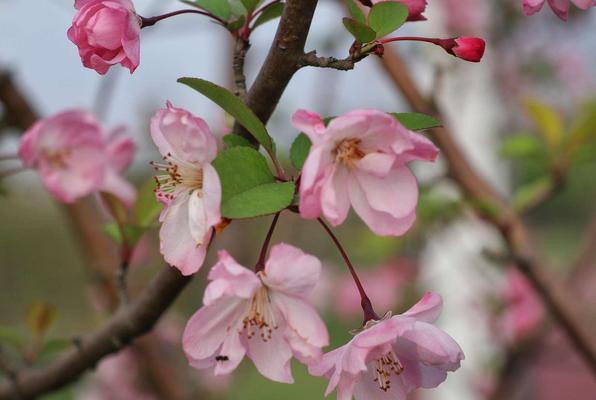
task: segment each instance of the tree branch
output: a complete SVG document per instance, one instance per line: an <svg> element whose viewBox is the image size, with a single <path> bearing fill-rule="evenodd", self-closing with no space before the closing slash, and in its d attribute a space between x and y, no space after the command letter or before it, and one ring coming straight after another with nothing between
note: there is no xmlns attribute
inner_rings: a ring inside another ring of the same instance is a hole
<svg viewBox="0 0 596 400"><path fill-rule="evenodd" d="M443 127L430 130L435 142L440 146L447 161L450 175L471 199L477 213L497 228L501 233L508 246L512 258L522 273L530 280L552 314L576 348L596 375L596 337L585 323L587 319L580 316L576 306L579 302L574 299L571 291L567 291L547 270L543 268L534 253L534 247L529 239L526 226L512 208L473 168L454 139L448 127ZM383 60L383 66L414 111L434 115L442 119L437 105L422 96L403 61L395 50L387 48Z"/></svg>
<svg viewBox="0 0 596 400"><path fill-rule="evenodd" d="M334 57L319 57L316 53L316 49L303 55L300 62L300 67L309 66L324 68L328 68L340 70L345 71L352 70L357 62L365 58L369 54L366 54L360 58L355 59L350 56L344 59L338 59Z"/></svg>
<svg viewBox="0 0 596 400"><path fill-rule="evenodd" d="M5 108L4 114L7 125L16 127L20 129L26 129L35 123L37 116L30 106L26 99L18 89L14 83L10 73L2 71L0 71L0 102L2 102Z"/></svg>
<svg viewBox="0 0 596 400"><path fill-rule="evenodd" d="M240 37L237 37L234 49L233 64L234 81L236 92L235 94L245 101L247 88L246 87L246 79L244 71L245 59L247 53L250 47L250 43L246 40Z"/></svg>

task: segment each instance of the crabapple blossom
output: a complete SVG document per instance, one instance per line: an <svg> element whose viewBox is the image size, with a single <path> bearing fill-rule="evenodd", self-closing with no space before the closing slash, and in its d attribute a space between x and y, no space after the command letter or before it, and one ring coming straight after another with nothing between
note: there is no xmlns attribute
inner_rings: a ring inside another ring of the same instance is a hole
<svg viewBox="0 0 596 400"><path fill-rule="evenodd" d="M150 128L152 138L163 157L163 162L151 164L163 174L157 176L156 198L165 205L160 216L162 226L160 230L160 250L166 261L180 270L183 275L196 273L203 263L213 227L220 221L221 186L218 174L211 164L217 154L217 143L204 120L183 109L174 107L169 101L166 107L158 111L152 118Z"/></svg>
<svg viewBox="0 0 596 400"><path fill-rule="evenodd" d="M427 0L372 0L372 3L375 4L385 1L393 1L401 3L408 7L408 21L419 21L426 20L426 17L422 15L426 8L427 4Z"/></svg>
<svg viewBox="0 0 596 400"><path fill-rule="evenodd" d="M140 63L140 41L141 19L135 12L134 6L131 0L75 0L75 8L78 10L73 19L72 26L68 29L67 36L78 48L80 57L85 67L93 69L102 75L106 73L112 65L119 64L129 69L132 74Z"/></svg>
<svg viewBox="0 0 596 400"><path fill-rule="evenodd" d="M321 348L328 345L328 335L325 325L314 308L306 299L318 281L321 265L316 257L306 254L299 249L286 244L276 244L272 249L263 269L255 273L239 264L224 250L219 252L219 260L209 273L210 282L204 293L203 306L188 321L183 337L183 348L191 365L198 369L214 367L214 375L224 375L233 372L246 354L251 359L260 373L271 380L288 383L293 382L290 364L292 355L305 364L316 361L321 357Z"/></svg>
<svg viewBox="0 0 596 400"><path fill-rule="evenodd" d="M407 166L408 162L415 160L434 160L438 153L437 148L426 138L407 129L392 116L378 110L355 110L334 119L326 127L320 115L299 109L292 117L292 124L310 138L312 146L303 168L300 186L300 215L308 219L318 218L322 213L335 227L345 220L351 205L373 232L379 235L402 235L413 225L416 218L415 210L418 198L418 187L416 179Z"/></svg>
<svg viewBox="0 0 596 400"><path fill-rule="evenodd" d="M122 200L127 206L131 206L136 196L135 188L120 175L128 166L132 160L135 150L134 142L119 129L112 132L105 132L93 115L84 111L75 109L65 111L39 121L30 128L22 138L19 150L19 156L26 167L39 170L44 186L59 201L70 203L93 192L102 191L111 193Z"/></svg>
<svg viewBox="0 0 596 400"><path fill-rule="evenodd" d="M420 301L403 314L390 317L390 313L379 321L371 320L347 344L324 355L320 361L309 366L309 372L316 376L324 376L330 379L326 392L326 396L337 388L338 400L350 400L353 396L358 400L388 400L405 399L407 394L418 388L434 388L445 380L449 371L457 371L464 356L460 347L448 334L431 324L439 316L442 306L442 299L438 294L427 293Z"/></svg>
<svg viewBox="0 0 596 400"><path fill-rule="evenodd" d="M457 38L442 40L443 44L442 45L447 52L457 57L470 62L479 62L483 57L485 49L485 42L483 39L475 37L461 37Z"/></svg>
<svg viewBox="0 0 596 400"><path fill-rule="evenodd" d="M569 11L572 2L577 7L581 9L586 10L592 7L596 6L596 0L548 0L549 5L553 11L560 19L565 21L568 19ZM532 15L541 10L546 0L523 0L522 7L523 5L523 11L526 16Z"/></svg>

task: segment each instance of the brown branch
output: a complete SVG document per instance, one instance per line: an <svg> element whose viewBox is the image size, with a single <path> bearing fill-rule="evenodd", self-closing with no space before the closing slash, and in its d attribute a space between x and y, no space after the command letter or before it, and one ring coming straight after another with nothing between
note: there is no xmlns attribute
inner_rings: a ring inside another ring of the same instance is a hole
<svg viewBox="0 0 596 400"><path fill-rule="evenodd" d="M268 121L279 101L288 83L299 68L304 52L304 47L318 0L288 0L286 4L275 36L266 59L247 95L246 104L262 121ZM256 144L256 140L237 123L234 127L234 133L242 136Z"/></svg>
<svg viewBox="0 0 596 400"><path fill-rule="evenodd" d="M307 53L302 56L300 63L300 67L309 66L324 68L328 68L346 71L354 69L356 63L366 57L368 54L356 59L351 57L348 57L344 59L338 59L334 57L320 57L316 55L316 50Z"/></svg>
<svg viewBox="0 0 596 400"><path fill-rule="evenodd" d="M235 44L234 51L232 66L233 66L234 80L235 87L237 96L244 100L246 97L246 79L244 71L245 59L247 53L250 47L250 43L246 40L240 37L238 37Z"/></svg>
<svg viewBox="0 0 596 400"><path fill-rule="evenodd" d="M535 249L528 236L524 222L484 178L479 175L471 165L455 140L448 127L443 127L430 130L435 142L440 146L447 161L450 175L458 183L475 206L477 213L497 228L501 233L508 246L512 257L520 271L530 280L552 314L566 333L576 349L581 355L596 375L596 337L584 321L588 320L580 315L576 305L580 304L568 290L542 266L534 253ZM436 105L422 96L403 61L395 50L387 48L383 60L383 66L414 111L434 115L440 118L440 111Z"/></svg>
<svg viewBox="0 0 596 400"><path fill-rule="evenodd" d="M167 267L156 276L148 288L143 291L131 304L123 308L98 330L82 338L79 346L67 352L54 362L42 368L19 371L15 381L17 389L9 382L0 382L0 400L16 398L24 400L31 399L61 387L77 379L83 372L97 364L104 356L117 351L125 346L137 337L149 331L192 278L180 275L177 270ZM299 60L302 56L305 42L318 0L288 0L277 31L273 44L252 88L248 93L246 102L264 123L269 119L290 79L299 67ZM20 126L25 129L35 121L35 115L29 120L24 118ZM25 117L25 112L21 113L22 110L16 113ZM5 98L0 96L0 101L5 102Z"/></svg>

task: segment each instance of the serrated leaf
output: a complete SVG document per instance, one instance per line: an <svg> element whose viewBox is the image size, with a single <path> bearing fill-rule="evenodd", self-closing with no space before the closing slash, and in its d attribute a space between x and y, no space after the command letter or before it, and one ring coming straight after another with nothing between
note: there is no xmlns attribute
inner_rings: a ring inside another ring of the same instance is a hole
<svg viewBox="0 0 596 400"><path fill-rule="evenodd" d="M199 8L209 12L214 15L222 19L227 21L231 17L232 13L232 9L228 1L216 0L195 0L193 1L181 0L183 3Z"/></svg>
<svg viewBox="0 0 596 400"><path fill-rule="evenodd" d="M406 21L408 17L408 7L404 4L391 1L383 1L373 5L368 15L368 24L376 34L376 38L380 38L394 31L403 25Z"/></svg>
<svg viewBox="0 0 596 400"><path fill-rule="evenodd" d="M513 203L516 210L522 211L532 206L537 199L541 199L543 195L549 192L552 188L552 181L549 176L545 176L518 188L515 193Z"/></svg>
<svg viewBox="0 0 596 400"><path fill-rule="evenodd" d="M373 41L376 37L376 32L365 24L354 19L345 17L342 20L345 27L359 43L367 43Z"/></svg>
<svg viewBox="0 0 596 400"><path fill-rule="evenodd" d="M238 146L245 146L252 147L252 144L245 138L241 136L234 134L228 134L223 137L223 141L226 148L230 148Z"/></svg>
<svg viewBox="0 0 596 400"><path fill-rule="evenodd" d="M234 219L249 218L272 214L282 210L289 206L294 198L295 186L294 182L287 182L283 183L273 183L261 185L248 190L230 198L221 204L221 212L224 217Z"/></svg>
<svg viewBox="0 0 596 400"><path fill-rule="evenodd" d="M524 101L525 108L532 119L538 128L538 133L543 135L548 146L552 149L557 149L561 143L563 138L564 130L562 121L557 111L548 105L534 99L529 98Z"/></svg>
<svg viewBox="0 0 596 400"><path fill-rule="evenodd" d="M236 20L231 22L227 25L227 29L231 32L235 32L236 31L244 26L246 20L246 16L240 15Z"/></svg>
<svg viewBox="0 0 596 400"><path fill-rule="evenodd" d="M503 140L500 151L500 156L508 158L546 158L547 152L543 142L540 141L537 137L530 135L514 135Z"/></svg>
<svg viewBox="0 0 596 400"><path fill-rule="evenodd" d="M210 99L235 118L239 124L248 130L255 138L270 154L274 153L274 144L264 125L260 120L241 100L226 89L204 79L184 77L177 80L182 83L192 88Z"/></svg>
<svg viewBox="0 0 596 400"><path fill-rule="evenodd" d="M442 125L439 120L432 116L420 113L412 112L406 113L388 113L393 116L405 127L410 130L422 130L439 127Z"/></svg>
<svg viewBox="0 0 596 400"><path fill-rule="evenodd" d="M290 159L293 166L298 170L302 169L307 157L310 150L312 144L310 140L304 133L300 133L295 139L292 144L290 150Z"/></svg>
<svg viewBox="0 0 596 400"><path fill-rule="evenodd" d="M221 182L222 190L222 203L241 193L260 185L275 182L275 178L268 167L267 162L264 156L251 147L238 146L220 152L216 159L212 163L218 174Z"/></svg>
<svg viewBox="0 0 596 400"><path fill-rule="evenodd" d="M163 207L161 203L156 200L154 191L155 185L155 181L151 179L148 180L139 188L136 202L133 208L133 214L137 225L141 227L150 227L155 222Z"/></svg>
<svg viewBox="0 0 596 400"><path fill-rule="evenodd" d="M57 315L57 311L55 307L45 302L34 302L29 308L26 317L27 325L35 337L42 337L56 319Z"/></svg>
<svg viewBox="0 0 596 400"><path fill-rule="evenodd" d="M253 25L253 29L268 22L277 18L281 16L285 7L285 3L276 3L266 8L266 9L258 16Z"/></svg>
<svg viewBox="0 0 596 400"><path fill-rule="evenodd" d="M346 4L352 18L357 21L363 24L366 24L366 18L362 10L358 7L354 1L355 0L346 0Z"/></svg>

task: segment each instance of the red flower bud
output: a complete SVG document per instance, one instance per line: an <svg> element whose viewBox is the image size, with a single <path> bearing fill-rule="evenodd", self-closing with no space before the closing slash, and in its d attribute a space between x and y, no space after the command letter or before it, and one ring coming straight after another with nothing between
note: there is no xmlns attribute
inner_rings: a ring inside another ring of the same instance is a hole
<svg viewBox="0 0 596 400"><path fill-rule="evenodd" d="M464 60L472 62L478 62L482 59L485 49L485 42L483 39L474 37L461 37L459 38L447 39L441 40L439 44L449 53Z"/></svg>

